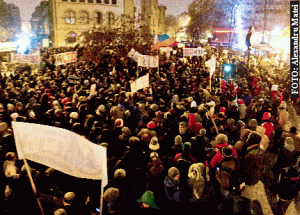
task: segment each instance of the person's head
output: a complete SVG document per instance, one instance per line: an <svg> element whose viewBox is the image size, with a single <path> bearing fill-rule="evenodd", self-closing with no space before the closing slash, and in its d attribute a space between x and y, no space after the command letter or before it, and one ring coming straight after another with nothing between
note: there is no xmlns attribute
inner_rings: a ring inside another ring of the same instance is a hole
<svg viewBox="0 0 300 215"><path fill-rule="evenodd" d="M178 169L175 167L171 167L168 171L168 176L172 179L176 181L179 181L180 177L180 173Z"/></svg>
<svg viewBox="0 0 300 215"><path fill-rule="evenodd" d="M64 206L70 206L75 203L75 198L76 196L74 192L69 192L65 193L65 194L63 198L63 202Z"/></svg>
<svg viewBox="0 0 300 215"><path fill-rule="evenodd" d="M64 210L66 209L60 208L56 210L55 210L53 214L54 215L67 215L66 211Z"/></svg>
<svg viewBox="0 0 300 215"><path fill-rule="evenodd" d="M158 209L160 208L156 205L155 201L154 194L152 191L148 190L146 191L145 191L141 198L136 201L140 204L140 205L142 209Z"/></svg>

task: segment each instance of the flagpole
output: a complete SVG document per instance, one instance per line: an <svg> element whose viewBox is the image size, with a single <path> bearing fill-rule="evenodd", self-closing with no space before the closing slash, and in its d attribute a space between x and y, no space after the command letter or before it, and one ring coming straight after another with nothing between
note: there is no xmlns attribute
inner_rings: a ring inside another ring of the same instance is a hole
<svg viewBox="0 0 300 215"><path fill-rule="evenodd" d="M101 189L100 204L100 210L99 214L102 215L103 213L102 214L103 208L103 200L104 190L104 186L102 185L103 181L102 179L101 184Z"/></svg>
<svg viewBox="0 0 300 215"><path fill-rule="evenodd" d="M28 176L30 180L31 185L35 196L39 206L42 213L42 215L44 215L43 207L42 206L39 198L37 194L37 190L32 177L29 165L28 164L26 159L23 159L26 169Z"/></svg>

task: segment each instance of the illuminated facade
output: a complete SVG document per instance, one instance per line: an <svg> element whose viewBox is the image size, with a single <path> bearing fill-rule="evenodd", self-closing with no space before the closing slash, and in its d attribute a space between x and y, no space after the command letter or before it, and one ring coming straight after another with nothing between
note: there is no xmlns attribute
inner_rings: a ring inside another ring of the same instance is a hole
<svg viewBox="0 0 300 215"><path fill-rule="evenodd" d="M51 40L54 47L58 47L68 45L74 45L81 33L89 30L95 27L99 27L102 25L108 25L112 27L116 25L117 20L121 14L124 14L124 5L122 0L51 0L49 5L50 29Z"/></svg>

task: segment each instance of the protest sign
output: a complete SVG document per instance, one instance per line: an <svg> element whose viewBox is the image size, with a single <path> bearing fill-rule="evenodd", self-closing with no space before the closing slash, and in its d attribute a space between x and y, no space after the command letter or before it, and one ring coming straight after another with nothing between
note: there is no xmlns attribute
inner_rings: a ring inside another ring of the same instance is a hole
<svg viewBox="0 0 300 215"><path fill-rule="evenodd" d="M77 53L75 52L68 52L59 54L54 55L56 56L56 66L61 65L67 64L68 63L75 62L77 59Z"/></svg>
<svg viewBox="0 0 300 215"><path fill-rule="evenodd" d="M166 56L169 57L170 57L170 47L160 47L160 53L166 53Z"/></svg>
<svg viewBox="0 0 300 215"><path fill-rule="evenodd" d="M69 76L68 77L68 83L71 84L80 85L81 81L80 77L79 77L75 75L71 75Z"/></svg>
<svg viewBox="0 0 300 215"><path fill-rule="evenodd" d="M131 91L132 93L136 92L141 89L148 87L149 87L149 74L148 74L146 75L145 75L137 79L137 80L132 83L131 84Z"/></svg>
<svg viewBox="0 0 300 215"><path fill-rule="evenodd" d="M139 57L141 54L134 49L132 48L128 54L128 57L132 58L135 62L138 62Z"/></svg>
<svg viewBox="0 0 300 215"><path fill-rule="evenodd" d="M0 52L5 52L16 51L17 49L18 43L16 42L2 42L4 43L0 43Z"/></svg>
<svg viewBox="0 0 300 215"><path fill-rule="evenodd" d="M210 68L210 78L211 78L215 70L216 66L216 57L214 57L209 60L205 62L206 67Z"/></svg>
<svg viewBox="0 0 300 215"><path fill-rule="evenodd" d="M38 50L38 52L31 54L19 54L11 53L11 62L18 63L25 63L25 62L34 64L38 64L40 61L40 53Z"/></svg>
<svg viewBox="0 0 300 215"><path fill-rule="evenodd" d="M141 55L139 58L138 62L138 66L142 67L155 68L159 67L159 60L158 56L151 56L145 55Z"/></svg>
<svg viewBox="0 0 300 215"><path fill-rule="evenodd" d="M203 56L203 54L204 50L201 48L183 48L183 56Z"/></svg>
<svg viewBox="0 0 300 215"><path fill-rule="evenodd" d="M107 183L107 159L106 150L104 147L94 144L83 137L75 133L65 129L49 126L38 124L22 122L12 122L13 131L17 150L18 158L21 159L28 159L41 164L51 167L64 173L76 177L98 180L102 180L103 188Z"/></svg>

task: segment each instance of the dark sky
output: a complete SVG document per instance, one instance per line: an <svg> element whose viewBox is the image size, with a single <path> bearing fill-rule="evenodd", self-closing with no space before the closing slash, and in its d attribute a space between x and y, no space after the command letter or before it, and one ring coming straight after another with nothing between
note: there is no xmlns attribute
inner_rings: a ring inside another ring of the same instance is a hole
<svg viewBox="0 0 300 215"><path fill-rule="evenodd" d="M22 20L23 21L29 21L33 12L35 7L42 1L40 0L4 0L5 2L14 4L20 8L20 12ZM168 7L167 8L166 14L178 15L182 13L183 12L187 11L188 5L194 0L159 0L159 3L164 5Z"/></svg>

